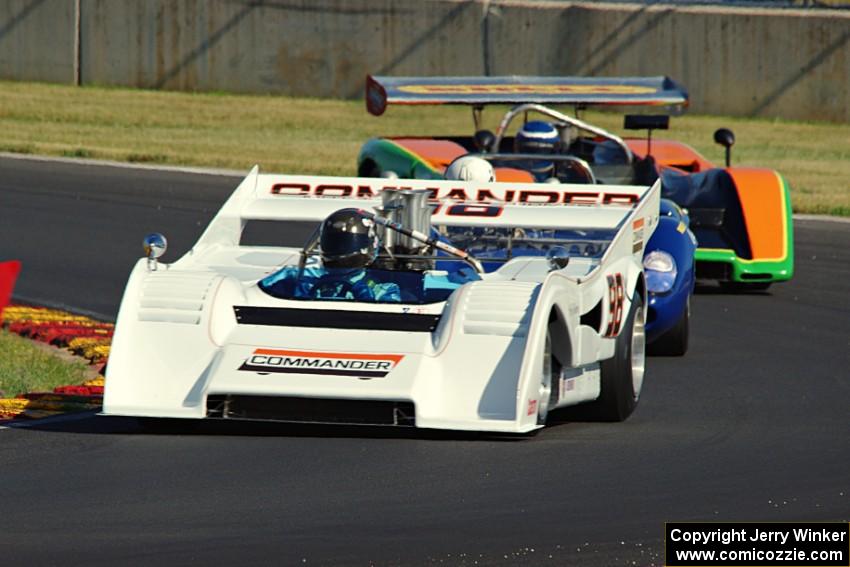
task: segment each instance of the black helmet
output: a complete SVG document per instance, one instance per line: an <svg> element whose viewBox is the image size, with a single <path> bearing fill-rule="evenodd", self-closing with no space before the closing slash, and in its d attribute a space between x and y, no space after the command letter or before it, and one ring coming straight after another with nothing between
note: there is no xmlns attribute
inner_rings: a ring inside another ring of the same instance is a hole
<svg viewBox="0 0 850 567"><path fill-rule="evenodd" d="M326 268L360 268L365 267L374 261L377 256L379 248L379 241L373 220L362 214L356 209L351 208L335 211L322 222L320 239L321 257Z"/></svg>

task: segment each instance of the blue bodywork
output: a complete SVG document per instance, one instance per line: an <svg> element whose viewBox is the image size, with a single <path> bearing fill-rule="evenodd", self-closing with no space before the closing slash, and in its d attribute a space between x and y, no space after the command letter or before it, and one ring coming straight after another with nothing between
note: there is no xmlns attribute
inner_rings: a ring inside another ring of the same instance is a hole
<svg viewBox="0 0 850 567"><path fill-rule="evenodd" d="M689 218L674 202L662 198L661 202L659 223L645 249L645 256L656 250L664 251L671 255L676 262L677 274L672 288L665 293L647 292L648 306L646 330L647 343L651 343L673 327L680 320L688 306L688 300L694 289L695 281L695 260L696 240L689 228Z"/></svg>
<svg viewBox="0 0 850 567"><path fill-rule="evenodd" d="M685 313L695 284L695 260L696 240L689 228L689 218L680 207L671 201L661 199L659 223L645 248L645 257L655 251L662 251L672 256L676 266L676 275L671 287L665 292L651 292L650 273L647 269L647 299L648 303L646 333L647 342L651 343L675 326ZM532 256L543 256L554 245L564 247L570 255L601 258L614 231L572 230L525 230L525 239L514 239L510 254L506 246L508 229L496 229L451 227L448 232L448 242L468 251L481 261L486 271L490 272L499 268L507 257ZM456 262L437 262L437 269L452 270L461 265Z"/></svg>

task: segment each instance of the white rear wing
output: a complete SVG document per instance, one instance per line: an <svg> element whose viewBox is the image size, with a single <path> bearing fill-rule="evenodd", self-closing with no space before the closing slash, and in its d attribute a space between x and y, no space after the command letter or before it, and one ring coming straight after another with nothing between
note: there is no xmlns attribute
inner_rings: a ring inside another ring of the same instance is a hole
<svg viewBox="0 0 850 567"><path fill-rule="evenodd" d="M654 227L659 213L660 182L650 186L589 185L585 184L484 183L440 180L354 178L260 174L256 165L220 210L196 244L196 248L214 245L238 246L242 229L248 220L309 221L318 223L335 211L344 208L358 208L371 210L381 204L380 192L386 189L428 189L438 206L431 217L433 225L579 229L606 229L619 231L641 219L642 226Z"/></svg>

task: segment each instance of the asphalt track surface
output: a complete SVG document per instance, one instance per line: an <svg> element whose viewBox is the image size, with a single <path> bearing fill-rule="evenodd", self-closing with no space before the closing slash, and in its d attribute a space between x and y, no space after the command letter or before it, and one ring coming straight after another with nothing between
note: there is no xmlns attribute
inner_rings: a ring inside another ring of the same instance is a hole
<svg viewBox="0 0 850 567"><path fill-rule="evenodd" d="M0 558L9 565L372 565L661 565L664 521L850 521L850 223L796 222L797 274L794 281L751 296L702 292L693 301L692 349L685 358L650 358L642 400L635 414L623 424L558 423L529 438L506 440L470 435L341 428L211 425L196 431L142 432L133 420L86 416L0 430ZM21 258L25 267L16 293L19 299L58 304L114 318L128 271L139 254L142 234L158 228L170 238L170 260L189 247L238 180L230 178L0 159L0 258Z"/></svg>

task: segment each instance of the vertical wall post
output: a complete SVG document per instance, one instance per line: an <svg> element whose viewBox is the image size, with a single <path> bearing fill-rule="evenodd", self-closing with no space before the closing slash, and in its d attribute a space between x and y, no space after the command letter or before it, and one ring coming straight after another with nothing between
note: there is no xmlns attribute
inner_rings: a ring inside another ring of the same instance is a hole
<svg viewBox="0 0 850 567"><path fill-rule="evenodd" d="M490 42L489 18L490 14L490 0L484 0L482 4L481 32L482 44L483 70L483 76L491 76L490 55L490 50L489 46Z"/></svg>
<svg viewBox="0 0 850 567"><path fill-rule="evenodd" d="M81 0L74 0L74 86L81 86Z"/></svg>

